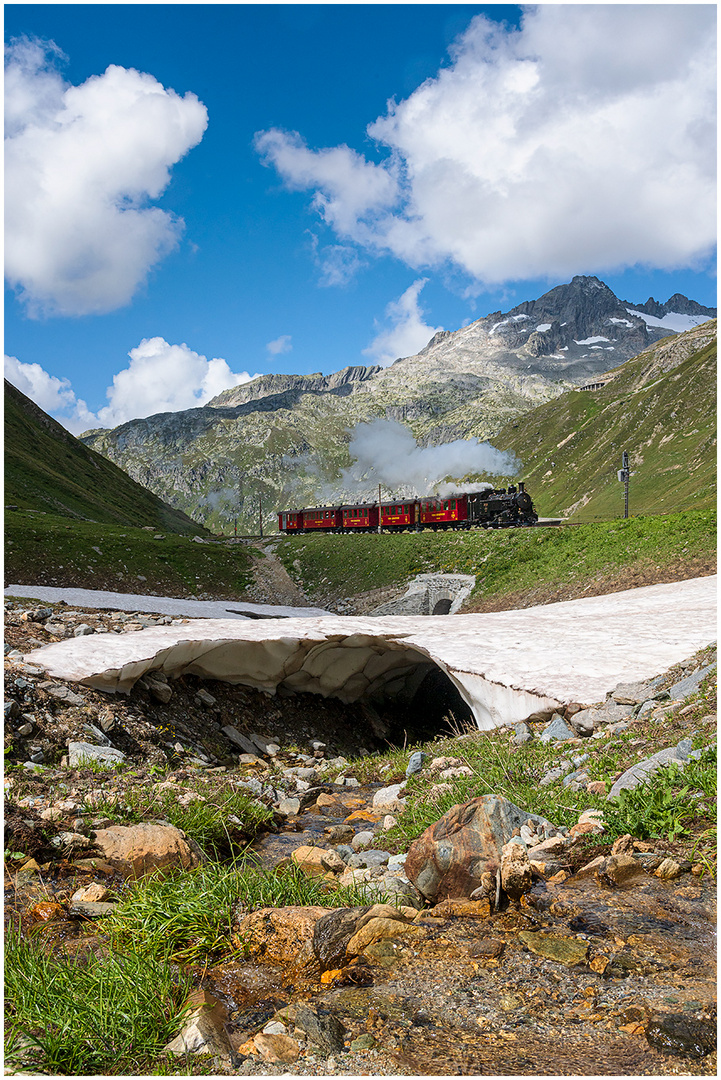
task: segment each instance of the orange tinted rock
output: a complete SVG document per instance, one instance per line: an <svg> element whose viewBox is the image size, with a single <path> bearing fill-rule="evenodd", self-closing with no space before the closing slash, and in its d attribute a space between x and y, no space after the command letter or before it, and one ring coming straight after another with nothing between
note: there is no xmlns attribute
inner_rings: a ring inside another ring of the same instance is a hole
<svg viewBox="0 0 721 1080"><path fill-rule="evenodd" d="M290 906L281 908L262 908L242 916L233 939L235 944L247 947L251 955L268 962L276 962L286 965L302 965L314 960L313 937L315 926L319 919L328 914L328 909L317 906L303 907Z"/></svg>
<svg viewBox="0 0 721 1080"><path fill-rule="evenodd" d="M183 832L173 826L147 823L128 826L113 826L95 832L94 846L100 849L104 861L129 878L140 878L155 873L166 873L175 869L191 870L200 864L200 858L188 842Z"/></svg>

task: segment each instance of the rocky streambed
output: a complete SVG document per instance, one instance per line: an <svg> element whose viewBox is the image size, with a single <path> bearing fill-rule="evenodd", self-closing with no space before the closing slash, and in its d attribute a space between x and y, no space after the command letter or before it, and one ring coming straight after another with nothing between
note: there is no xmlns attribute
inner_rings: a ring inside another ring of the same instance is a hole
<svg viewBox="0 0 721 1080"><path fill-rule="evenodd" d="M419 748L377 754L383 734L358 742L358 717L330 699L301 704L195 679L148 680L123 701L45 678L20 659L31 636L40 644L57 626L70 636L81 626L128 632L143 622L87 612L11 607L6 655L6 735L16 767L6 774L6 921L62 956L107 951L107 920L140 905L143 883L158 871L189 896L194 877L218 860L237 858L269 877L286 869L315 883L317 903L250 903L240 883L230 902L224 940L218 949L176 961L194 985L190 1015L164 1053L183 1067L229 1074L285 1075L679 1075L715 1073L715 878L709 850L668 835L618 834L612 790L655 793L647 784L671 760L689 776L716 734L708 687L714 658L709 650L658 680L611 689L605 701L569 704L561 713L489 733L455 732ZM190 813L200 800L221 807L228 847L212 856L194 839ZM70 742L103 749L103 734L124 757L114 768L70 758ZM525 772L545 799L543 813L509 799ZM702 826L715 815L708 798L691 783L683 795ZM141 822L122 811L155 798ZM239 819L235 799L242 795L254 809ZM498 759L503 768L490 774L486 763ZM489 775L503 780L489 792Z"/></svg>

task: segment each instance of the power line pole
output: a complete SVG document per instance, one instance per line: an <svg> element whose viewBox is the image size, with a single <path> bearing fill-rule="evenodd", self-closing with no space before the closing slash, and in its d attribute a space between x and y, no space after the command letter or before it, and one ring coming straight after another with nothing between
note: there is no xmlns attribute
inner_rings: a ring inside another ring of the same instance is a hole
<svg viewBox="0 0 721 1080"><path fill-rule="evenodd" d="M629 516L629 480L630 474L628 458L628 451L622 451L622 468L617 472L618 481L624 483L624 517L626 520Z"/></svg>
<svg viewBox="0 0 721 1080"><path fill-rule="evenodd" d="M378 489L378 524L377 531L380 535L382 531L381 522L381 485L379 482Z"/></svg>
<svg viewBox="0 0 721 1080"><path fill-rule="evenodd" d="M262 539L263 535L263 531L262 510L262 496L259 491L259 516L260 536Z"/></svg>

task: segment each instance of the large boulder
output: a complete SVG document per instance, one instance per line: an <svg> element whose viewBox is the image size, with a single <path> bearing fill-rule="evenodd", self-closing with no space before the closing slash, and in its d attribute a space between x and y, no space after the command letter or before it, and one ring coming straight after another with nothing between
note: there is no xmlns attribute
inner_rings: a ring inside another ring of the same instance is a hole
<svg viewBox="0 0 721 1080"><path fill-rule="evenodd" d="M139 878L155 873L166 873L176 869L190 870L198 866L201 860L196 845L192 844L183 832L173 826L150 823L141 823L130 826L115 825L105 829L99 829L94 833L93 846L101 852L103 860L129 878Z"/></svg>
<svg viewBox="0 0 721 1080"><path fill-rule="evenodd" d="M290 906L279 908L261 908L240 917L233 939L234 946L247 948L250 955L263 962L302 967L314 961L313 939L316 924L329 910L319 906Z"/></svg>
<svg viewBox="0 0 721 1080"><path fill-rule="evenodd" d="M436 902L449 898L469 897L481 884L484 872L494 874L500 869L502 848L518 830L530 820L545 836L557 835L558 830L544 818L521 809L502 796L485 795L452 808L438 821L432 825L410 846L404 869L406 875L423 896Z"/></svg>

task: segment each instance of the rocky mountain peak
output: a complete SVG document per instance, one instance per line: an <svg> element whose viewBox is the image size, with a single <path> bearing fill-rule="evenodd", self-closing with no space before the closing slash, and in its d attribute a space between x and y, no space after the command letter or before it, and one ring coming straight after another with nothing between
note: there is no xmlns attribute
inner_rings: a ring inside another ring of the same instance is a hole
<svg viewBox="0 0 721 1080"><path fill-rule="evenodd" d="M650 297L644 304L640 305L629 302L624 302L639 312L660 319L671 313L692 316L707 316L713 319L717 314L716 309L702 305L680 293L675 293L665 303L661 303Z"/></svg>

